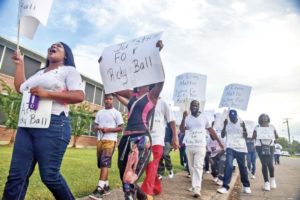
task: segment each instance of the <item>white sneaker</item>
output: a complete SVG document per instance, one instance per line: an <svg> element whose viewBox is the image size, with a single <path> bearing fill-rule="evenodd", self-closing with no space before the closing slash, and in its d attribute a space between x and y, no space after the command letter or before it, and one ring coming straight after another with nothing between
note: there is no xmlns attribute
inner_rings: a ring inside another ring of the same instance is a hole
<svg viewBox="0 0 300 200"><path fill-rule="evenodd" d="M256 178L255 175L252 175L251 178L254 179Z"/></svg>
<svg viewBox="0 0 300 200"><path fill-rule="evenodd" d="M247 194L251 194L251 190L250 187L244 187L243 190L243 192Z"/></svg>
<svg viewBox="0 0 300 200"><path fill-rule="evenodd" d="M213 182L217 183L218 179L219 181L218 177L216 177L212 179L213 181Z"/></svg>
<svg viewBox="0 0 300 200"><path fill-rule="evenodd" d="M161 175L157 175L158 179L161 180L162 180L163 177Z"/></svg>
<svg viewBox="0 0 300 200"><path fill-rule="evenodd" d="M170 170L169 173L169 178L171 178L171 180L174 176L173 170Z"/></svg>
<svg viewBox="0 0 300 200"><path fill-rule="evenodd" d="M209 174L210 172L211 171L206 171L206 174Z"/></svg>
<svg viewBox="0 0 300 200"><path fill-rule="evenodd" d="M270 183L268 181L264 183L264 188L262 188L266 191L270 191Z"/></svg>
<svg viewBox="0 0 300 200"><path fill-rule="evenodd" d="M194 192L194 188L192 187L187 189L189 192Z"/></svg>
<svg viewBox="0 0 300 200"><path fill-rule="evenodd" d="M198 190L194 190L193 195L193 197L197 198L201 196L200 191Z"/></svg>
<svg viewBox="0 0 300 200"><path fill-rule="evenodd" d="M228 192L228 190L224 187L220 187L222 188L217 189L217 192L223 194L229 193Z"/></svg>
<svg viewBox="0 0 300 200"><path fill-rule="evenodd" d="M223 185L223 181L219 179L218 179L216 183L217 185L222 186Z"/></svg>
<svg viewBox="0 0 300 200"><path fill-rule="evenodd" d="M276 185L275 177L271 178L270 179L270 185L272 189L278 188L277 187L277 183Z"/></svg>

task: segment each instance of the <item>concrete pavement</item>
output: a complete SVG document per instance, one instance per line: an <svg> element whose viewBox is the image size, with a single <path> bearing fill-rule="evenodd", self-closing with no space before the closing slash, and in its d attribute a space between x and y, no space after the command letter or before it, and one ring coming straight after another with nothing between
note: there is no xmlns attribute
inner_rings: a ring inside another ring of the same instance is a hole
<svg viewBox="0 0 300 200"><path fill-rule="evenodd" d="M164 177L162 181L163 192L159 195L154 197L155 200L175 200L196 199L192 195L187 189L191 187L191 179L187 177L187 172L180 172L175 175L173 179L167 178L169 177ZM203 176L202 189L201 194L201 198L197 199L206 200L227 200L230 194L231 193L225 194L219 194L215 191L221 186L216 185L212 180L211 174L206 174L206 172ZM122 189L114 189L109 196L104 196L103 200L124 200ZM231 191L238 177L238 169L233 175L231 183ZM86 197L77 200L90 200Z"/></svg>
<svg viewBox="0 0 300 200"><path fill-rule="evenodd" d="M240 200L300 200L300 158L280 157L281 163L280 165L275 165L275 177L277 184L277 188L270 191L263 191L263 176L261 170L261 164L259 158L257 161L257 166L256 179L251 179L251 186L252 194L248 195L241 193L240 196Z"/></svg>

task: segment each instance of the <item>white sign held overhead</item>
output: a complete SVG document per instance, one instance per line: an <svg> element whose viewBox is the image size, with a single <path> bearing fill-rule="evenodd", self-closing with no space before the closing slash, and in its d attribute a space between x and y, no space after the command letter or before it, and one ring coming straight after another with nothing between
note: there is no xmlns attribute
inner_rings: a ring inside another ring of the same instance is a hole
<svg viewBox="0 0 300 200"><path fill-rule="evenodd" d="M229 84L231 85L227 85L224 89L221 101L219 105L220 109L222 107L224 107L234 108L246 111L247 109L248 103L250 96L251 91L251 87L249 86L238 84Z"/></svg>
<svg viewBox="0 0 300 200"><path fill-rule="evenodd" d="M207 76L205 75L194 73L185 73L176 77L175 84L175 86L173 96L174 103L178 105L179 104L183 104L190 101L191 100L205 101L206 87Z"/></svg>
<svg viewBox="0 0 300 200"><path fill-rule="evenodd" d="M46 25L51 8L53 0L19 0L19 19L20 25L19 23L20 34L21 34L31 39L33 38L36 31L39 25L40 22L44 25Z"/></svg>
<svg viewBox="0 0 300 200"><path fill-rule="evenodd" d="M30 95L29 91L24 91L23 93L19 116L18 126L20 127L41 128L48 128L50 124L51 116L52 104L52 100L42 99L39 100L38 105L36 109L30 109L29 106L30 99Z"/></svg>
<svg viewBox="0 0 300 200"><path fill-rule="evenodd" d="M159 53L159 49L156 45L157 41L161 39L162 32L148 35L141 37L125 42L105 48L102 54L102 59L100 63L100 71L106 93L111 93L136 87L147 85L164 81L165 76L162 64Z"/></svg>

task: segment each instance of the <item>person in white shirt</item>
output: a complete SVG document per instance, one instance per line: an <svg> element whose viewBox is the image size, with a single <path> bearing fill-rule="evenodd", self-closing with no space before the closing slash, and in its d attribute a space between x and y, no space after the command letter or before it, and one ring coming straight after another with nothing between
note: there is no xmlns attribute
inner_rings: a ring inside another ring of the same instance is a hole
<svg viewBox="0 0 300 200"><path fill-rule="evenodd" d="M180 126L180 131L185 133L184 142L186 146L186 151L188 159L189 170L191 174L192 182L192 188L189 189L193 194L194 197L200 197L201 186L203 170L204 159L206 152L206 134L209 133L212 137L218 141L219 145L223 148L223 146L216 133L212 127L209 121L204 114L200 113L199 108L200 102L194 99L190 104L190 109L191 113L189 116L186 110L183 113L183 117Z"/></svg>
<svg viewBox="0 0 300 200"><path fill-rule="evenodd" d="M149 162L145 169L146 175L144 180L141 186L142 191L146 194L148 199L152 199L152 196L160 194L162 191L161 184L157 174L160 160L163 154L163 149L165 144L164 140L165 136L165 128L167 123L170 123L173 131L173 141L172 145L174 149L177 149L179 145L177 136L175 119L171 109L166 102L159 98L155 107L153 123L152 131L150 128L150 133L152 140L152 147L153 161Z"/></svg>
<svg viewBox="0 0 300 200"><path fill-rule="evenodd" d="M108 171L111 166L111 162L117 140L117 134L122 131L124 122L121 113L114 108L113 107L113 94L105 94L104 99L105 109L99 110L96 115L93 128L94 131L97 132L97 165L100 170L99 182L95 190L89 197L96 200L98 199L102 199L103 196L109 194L110 192L109 190Z"/></svg>
<svg viewBox="0 0 300 200"><path fill-rule="evenodd" d="M258 120L258 124L259 124L254 130L252 139L256 139L256 145L255 143L257 153L260 159L262 166L262 172L264 179L264 184L263 189L266 191L277 188L275 177L273 160L274 156L274 138L277 139L278 137L277 133L274 126L270 123L270 119L268 115L263 113L259 116ZM262 135L267 135L267 138ZM264 139L259 139L261 138L266 138ZM270 174L270 178L269 180L269 176ZM266 139L269 138L271 139Z"/></svg>
<svg viewBox="0 0 300 200"><path fill-rule="evenodd" d="M280 158L282 147L275 139L274 144L275 142L274 146L275 148L274 155L275 165L278 164L276 165L280 165Z"/></svg>
<svg viewBox="0 0 300 200"><path fill-rule="evenodd" d="M18 127L14 147L9 173L3 195L3 199L24 199L28 185L30 176L31 176L38 162L41 179L56 199L67 200L73 200L74 196L60 172L61 163L65 152L71 137L71 130L69 116L69 108L68 104L74 104L84 101L84 86L80 74L76 70L72 51L69 46L62 42L57 43L52 44L48 50L46 66L38 71L26 80L24 58L19 51L14 52L12 59L16 66L14 84L17 91L24 94L29 92L34 102L22 102L22 105L29 105L24 109L25 111L36 110L32 113L49 111L49 115L45 116L45 120L50 121L49 127L37 128L30 124L25 127ZM42 104L43 108L39 108Z"/></svg>
<svg viewBox="0 0 300 200"><path fill-rule="evenodd" d="M247 132L246 129L245 124L242 120L238 118L237 110L229 110L229 121L225 118L223 130L221 131L222 137L226 137L226 159L224 176L223 181L223 186L216 191L223 194L227 193L229 189L229 185L232 177L233 167L233 160L236 159L239 167L240 175L244 193L251 193L250 184L248 177L248 173L246 165L247 146L246 145Z"/></svg>

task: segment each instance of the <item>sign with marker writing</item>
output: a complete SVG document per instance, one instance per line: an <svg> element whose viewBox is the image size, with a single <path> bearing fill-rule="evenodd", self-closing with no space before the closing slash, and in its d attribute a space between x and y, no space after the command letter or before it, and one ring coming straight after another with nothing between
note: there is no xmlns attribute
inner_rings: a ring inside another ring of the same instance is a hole
<svg viewBox="0 0 300 200"><path fill-rule="evenodd" d="M207 76L205 75L194 73L185 73L176 77L175 84L174 92L173 95L173 99L176 104L181 104L191 100L205 101L206 86Z"/></svg>
<svg viewBox="0 0 300 200"><path fill-rule="evenodd" d="M18 125L19 127L38 128L47 128L49 127L51 118L52 100L43 99L39 99L39 101L37 109L31 109L29 108L30 96L31 95L28 90L27 90L23 92L22 100L20 108L19 118Z"/></svg>
<svg viewBox="0 0 300 200"><path fill-rule="evenodd" d="M192 130L186 130L185 132L185 136L183 142L186 146L206 146L206 130L194 129Z"/></svg>
<svg viewBox="0 0 300 200"><path fill-rule="evenodd" d="M251 87L249 86L244 85L240 84L230 84L225 87L219 107L225 107L234 108L246 111L247 109L248 103L250 96L251 91Z"/></svg>
<svg viewBox="0 0 300 200"><path fill-rule="evenodd" d="M162 32L148 35L141 37L125 42L105 48L102 54L102 59L100 63L100 71L104 86L106 94L142 86L160 82L164 81L165 76L162 64L159 53L159 49L156 45L157 41L161 39Z"/></svg>
<svg viewBox="0 0 300 200"><path fill-rule="evenodd" d="M19 11L20 29L20 33L30 39L32 39L39 25L39 23L41 23L45 26L46 26L51 7L53 0L42 0L44 1L38 0L20 0L19 3Z"/></svg>
<svg viewBox="0 0 300 200"><path fill-rule="evenodd" d="M275 138L274 129L269 127L257 127L256 131L257 133L257 139L272 139L274 140Z"/></svg>

